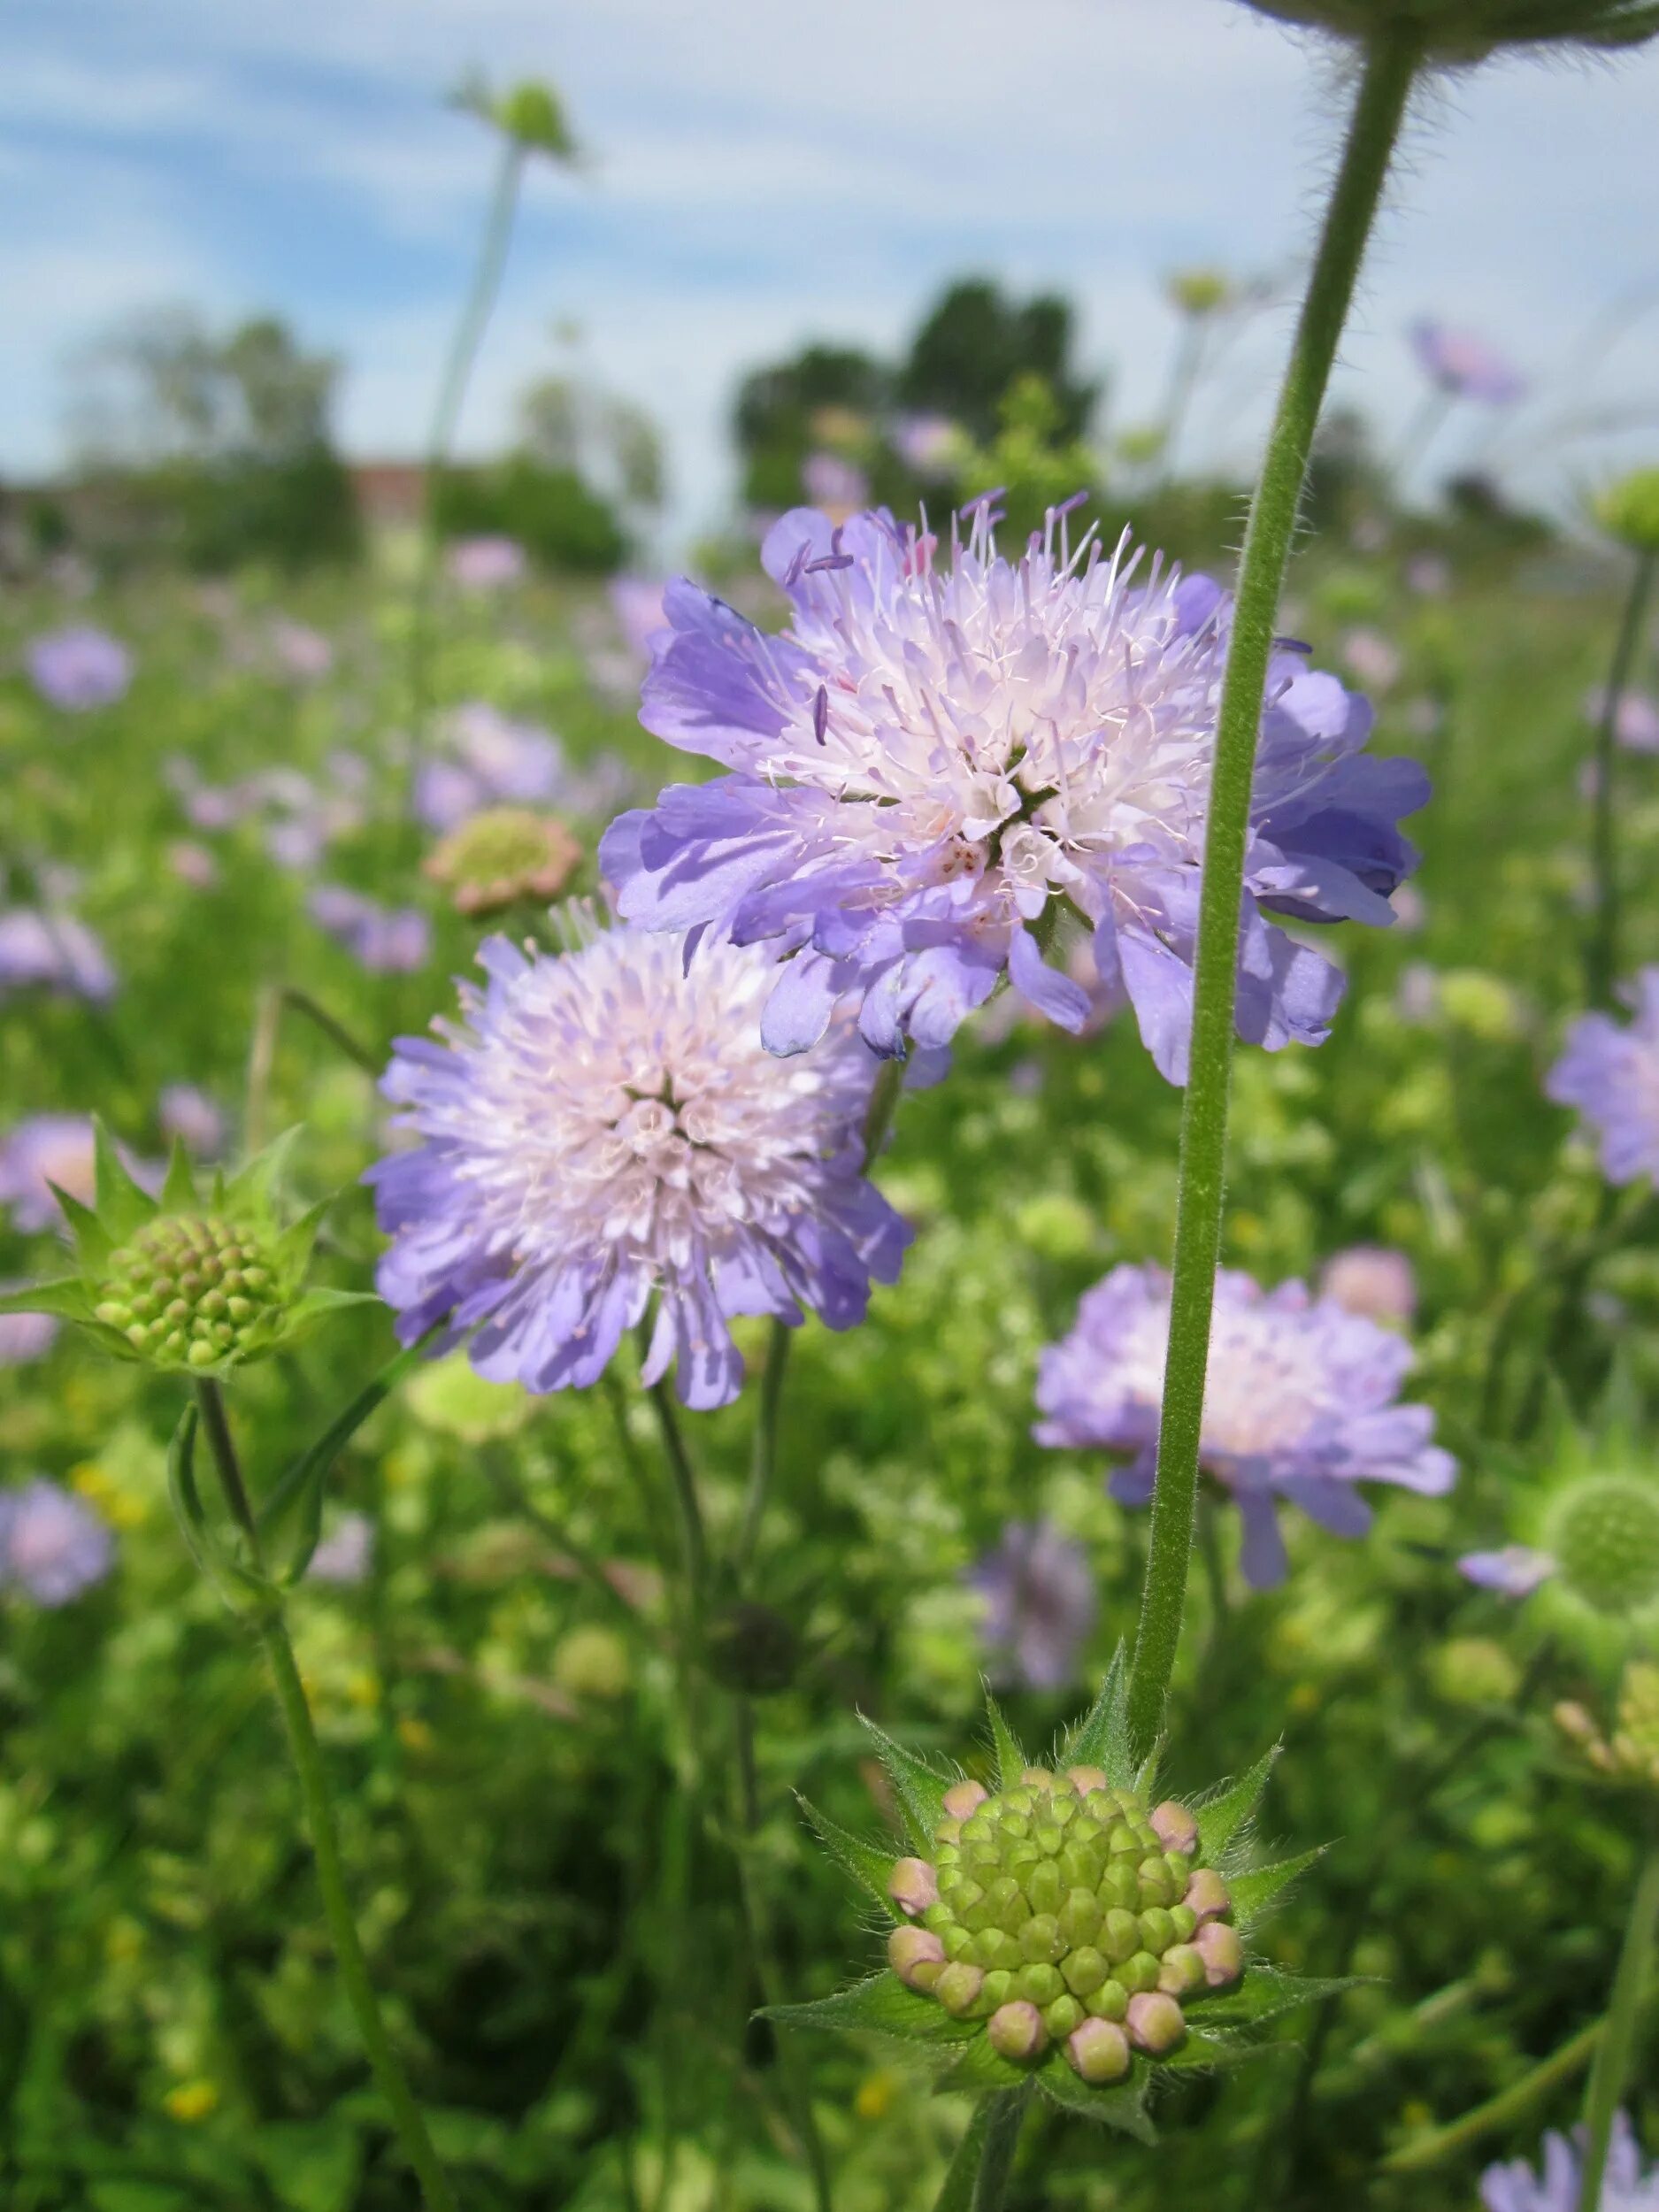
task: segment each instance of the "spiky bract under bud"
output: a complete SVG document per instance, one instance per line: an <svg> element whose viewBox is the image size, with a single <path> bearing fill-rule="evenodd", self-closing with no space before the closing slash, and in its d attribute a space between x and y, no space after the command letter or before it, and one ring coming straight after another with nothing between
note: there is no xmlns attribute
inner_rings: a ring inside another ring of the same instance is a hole
<svg viewBox="0 0 1659 2212"><path fill-rule="evenodd" d="M1659 7L1651 0L1248 0L1259 12L1292 23L1323 29L1366 45L1388 37L1414 42L1427 61L1452 65L1477 62L1504 47L1584 46L1606 50L1638 45L1659 33Z"/></svg>
<svg viewBox="0 0 1659 2212"><path fill-rule="evenodd" d="M1563 1586L1598 1613L1627 1617L1659 1602L1659 1484L1636 1476L1608 1474L1590 1477L1566 1486L1556 1502L1548 1533L1548 1548Z"/></svg>
<svg viewBox="0 0 1659 2212"><path fill-rule="evenodd" d="M1159 2055L1176 2047L1185 2034L1180 1993L1237 1979L1244 1958L1221 1972L1225 1946L1211 1955L1192 1947L1203 1919L1238 1947L1235 1932L1217 1924L1229 1909L1225 1883L1214 1869L1197 1869L1198 1825L1186 1808L1168 1801L1152 1812L1137 1789L1110 1787L1101 1770L1081 1768L1061 1773L1027 1767L1016 1786L987 1795L968 1783L946 1793L946 1815L935 1830L931 1860L901 1859L893 1868L888 1893L939 1939L949 1964L931 1992L956 2016L993 2023L992 2044L1004 2058L1036 2062L1056 2042L1067 2044L1087 2019L1127 2024L1130 2041Z"/></svg>

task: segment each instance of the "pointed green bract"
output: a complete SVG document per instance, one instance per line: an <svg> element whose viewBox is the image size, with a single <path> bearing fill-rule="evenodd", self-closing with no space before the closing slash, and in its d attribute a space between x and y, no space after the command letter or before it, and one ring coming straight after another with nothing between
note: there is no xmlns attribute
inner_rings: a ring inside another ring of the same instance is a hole
<svg viewBox="0 0 1659 2212"><path fill-rule="evenodd" d="M1258 1808L1268 1779L1280 1751L1276 1744L1240 1778L1206 1804L1199 1806L1196 1815L1201 1848L1206 1860L1215 1863L1251 1821Z"/></svg>
<svg viewBox="0 0 1659 2212"><path fill-rule="evenodd" d="M1139 2060L1127 2082L1108 2089L1092 2088L1078 2078L1057 2051L1039 2069L1036 2078L1040 2091L1061 2109L1111 2127L1149 2147L1156 2144L1157 2135L1147 2108L1152 2070Z"/></svg>
<svg viewBox="0 0 1659 2212"><path fill-rule="evenodd" d="M1083 1720L1066 1734L1060 1756L1062 1766L1099 1766L1114 1788L1135 1788L1143 1777L1134 1759L1127 1717L1127 1663L1125 1647L1119 1643L1096 1699Z"/></svg>
<svg viewBox="0 0 1659 2212"><path fill-rule="evenodd" d="M797 1804L821 1843L854 1881L877 1901L890 1917L899 1917L887 1889L894 1862L890 1854L855 1836L797 1793Z"/></svg>
<svg viewBox="0 0 1659 2212"><path fill-rule="evenodd" d="M928 1845L943 1810L943 1796L950 1782L894 1740L862 1714L858 1719L872 1740L879 1759L896 1793L911 1840L922 1848Z"/></svg>
<svg viewBox="0 0 1659 2212"><path fill-rule="evenodd" d="M827 1998L803 2004L766 2008L764 2016L780 2025L795 2028L817 2028L869 2034L938 2047L957 2046L978 2034L977 2024L957 2020L905 1986L891 1974L883 1971Z"/></svg>
<svg viewBox="0 0 1659 2212"><path fill-rule="evenodd" d="M1323 1855L1327 1847L1318 1846L1289 1859L1263 1867L1228 1872L1227 1886L1233 1901L1234 1922L1242 1932L1249 1932L1286 1888Z"/></svg>
<svg viewBox="0 0 1659 2212"><path fill-rule="evenodd" d="M1018 1783L1022 1771L1029 1763L996 1702L987 1688L986 1694L987 1723L996 1762L1000 1786L1004 1789L1013 1787Z"/></svg>

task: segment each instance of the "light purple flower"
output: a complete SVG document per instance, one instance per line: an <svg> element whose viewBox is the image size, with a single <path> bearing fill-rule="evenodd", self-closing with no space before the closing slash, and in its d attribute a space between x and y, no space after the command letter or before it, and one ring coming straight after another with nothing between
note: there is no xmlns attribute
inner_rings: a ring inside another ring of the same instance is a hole
<svg viewBox="0 0 1659 2212"><path fill-rule="evenodd" d="M302 683L313 682L327 675L334 664L334 648L327 638L313 627L280 617L271 625L270 641L278 667L286 674Z"/></svg>
<svg viewBox="0 0 1659 2212"><path fill-rule="evenodd" d="M633 575L618 575L611 580L608 589L611 604L627 650L641 664L649 663L653 641L665 626L664 587L662 581Z"/></svg>
<svg viewBox="0 0 1659 2212"><path fill-rule="evenodd" d="M1428 1408L1396 1402L1413 1356L1400 1337L1291 1281L1268 1292L1242 1272L1221 1270L1218 1273L1202 1432L1202 1463L1229 1490L1243 1517L1243 1571L1254 1586L1270 1586L1282 1578L1287 1563L1276 1512L1279 1500L1288 1501L1334 1533L1357 1538L1368 1530L1372 1512L1356 1486L1362 1481L1390 1482L1431 1496L1447 1492L1455 1479L1455 1461L1431 1442L1434 1417ZM1124 1503L1144 1504L1151 1498L1170 1315L1170 1279L1158 1268L1125 1264L1114 1269L1084 1297L1072 1332L1041 1355L1036 1402L1044 1417L1033 1432L1041 1444L1131 1453L1132 1463L1111 1477L1111 1493Z"/></svg>
<svg viewBox="0 0 1659 2212"><path fill-rule="evenodd" d="M1577 2212L1580 2193L1583 2130L1578 2129L1571 2143L1553 2130L1544 2137L1542 2162L1536 2170L1523 2159L1492 2165L1480 2177L1480 2200L1486 2212ZM1598 2201L1598 2212L1659 2212L1659 2164L1645 2168L1629 2117L1622 2110L1615 2116L1608 2162Z"/></svg>
<svg viewBox="0 0 1659 2212"><path fill-rule="evenodd" d="M45 1113L24 1118L0 1140L0 1209L10 1209L12 1227L22 1233L32 1233L59 1225L62 1216L50 1186L55 1184L84 1202L90 1202L94 1187L95 1141L90 1117L62 1113Z"/></svg>
<svg viewBox="0 0 1659 2212"><path fill-rule="evenodd" d="M165 856L169 868L179 879L194 888L205 890L212 887L219 879L219 864L211 852L203 845L189 840L174 840L167 845Z"/></svg>
<svg viewBox="0 0 1659 2212"><path fill-rule="evenodd" d="M180 1140L195 1157L210 1160L220 1156L227 1138L227 1118L222 1108L199 1087L181 1082L163 1087L157 1097L157 1118L166 1138Z"/></svg>
<svg viewBox="0 0 1659 2212"><path fill-rule="evenodd" d="M1549 1554L1518 1544L1509 1544L1496 1549L1475 1552L1461 1556L1456 1563L1459 1573L1471 1583L1515 1599L1525 1598L1557 1571L1557 1563Z"/></svg>
<svg viewBox="0 0 1659 2212"><path fill-rule="evenodd" d="M426 916L414 907L389 908L343 886L318 886L306 902L312 918L365 968L375 972L411 972L425 965L431 949L431 930Z"/></svg>
<svg viewBox="0 0 1659 2212"><path fill-rule="evenodd" d="M104 1578L113 1564L113 1540L109 1527L77 1497L50 1480L39 1477L15 1491L0 1492L0 1586L21 1586L36 1603L46 1608L61 1607Z"/></svg>
<svg viewBox="0 0 1659 2212"><path fill-rule="evenodd" d="M1362 1243L1337 1252L1325 1263L1319 1277L1320 1295L1333 1300L1348 1311L1386 1325L1407 1326L1414 1317L1417 1298L1415 1273L1409 1258L1399 1249Z"/></svg>
<svg viewBox="0 0 1659 2212"><path fill-rule="evenodd" d="M55 1341L61 1325L56 1317L41 1313L0 1314L0 1366L27 1363L45 1356ZM23 1281L0 1281L0 1295L27 1287Z"/></svg>
<svg viewBox="0 0 1659 2212"><path fill-rule="evenodd" d="M100 939L85 924L64 913L47 913L28 907L0 910L0 997L10 989L36 987L97 1002L106 1002L114 995L118 982Z"/></svg>
<svg viewBox="0 0 1659 2212"><path fill-rule="evenodd" d="M556 738L538 726L511 718L486 703L472 703L456 709L449 719L448 736L463 765L480 780L490 803L534 804L555 798L564 766L564 752Z"/></svg>
<svg viewBox="0 0 1659 2212"><path fill-rule="evenodd" d="M1545 1093L1555 1103L1577 1107L1598 1133L1601 1169L1609 1182L1621 1186L1644 1176L1659 1181L1659 965L1649 965L1621 994L1633 1009L1633 1018L1624 1027L1605 1013L1591 1013L1579 1017L1568 1030L1563 1053L1546 1078Z"/></svg>
<svg viewBox="0 0 1659 2212"><path fill-rule="evenodd" d="M447 565L450 579L465 590L482 592L497 589L521 580L528 565L524 549L518 542L503 535L479 535L457 541L449 549Z"/></svg>
<svg viewBox="0 0 1659 2212"><path fill-rule="evenodd" d="M341 1514L328 1534L318 1544L306 1571L306 1579L331 1586L349 1586L362 1583L368 1573L373 1552L374 1525L368 1516L359 1511L348 1510Z"/></svg>
<svg viewBox="0 0 1659 2212"><path fill-rule="evenodd" d="M742 942L772 939L788 954L764 1016L769 1049L793 1053L821 1035L839 999L856 995L862 1035L882 1056L943 1044L1003 976L1046 1017L1076 1031L1090 1015L1088 994L1045 962L1032 927L1063 897L1088 918L1101 985L1127 995L1158 1067L1176 1082L1186 1077L1201 858L1229 606L1217 585L1157 567L1137 586L1133 558L1101 559L1092 535L1071 552L1060 511L1015 564L996 556L988 505L941 565L935 541L871 513L839 527L807 509L787 515L770 532L762 557L795 605L791 629L772 637L683 579L665 595L670 626L644 687L641 721L657 734L733 772L708 784L670 787L652 810L622 815L604 838L600 862L626 918L663 931L712 925ZM1288 648L1275 654L1257 769L1240 952L1240 1033L1271 1048L1325 1037L1342 979L1320 956L1268 924L1269 910L1309 921L1390 921L1389 894L1417 857L1394 825L1428 795L1415 764L1364 757L1370 708Z"/></svg>
<svg viewBox="0 0 1659 2212"><path fill-rule="evenodd" d="M1640 691L1626 689L1621 695L1615 720L1615 736L1620 747L1640 754L1659 754L1659 702ZM1598 685L1586 694L1581 709L1586 721L1598 729L1606 710L1607 691Z"/></svg>
<svg viewBox="0 0 1659 2212"><path fill-rule="evenodd" d="M425 827L437 833L445 833L490 804L489 795L480 779L454 761L440 758L423 761L416 773L412 804L417 818Z"/></svg>
<svg viewBox="0 0 1659 2212"><path fill-rule="evenodd" d="M865 472L855 464L834 453L820 451L809 454L802 465L801 480L812 506L844 516L867 504L871 488Z"/></svg>
<svg viewBox="0 0 1659 2212"><path fill-rule="evenodd" d="M1361 627L1349 631L1342 640L1341 653L1345 664L1369 691L1379 693L1388 690L1397 681L1402 664L1399 649L1382 634L1373 629Z"/></svg>
<svg viewBox="0 0 1659 2212"><path fill-rule="evenodd" d="M936 481L950 474L967 442L956 426L946 416L930 413L916 413L898 416L891 426L890 437L895 452L915 476L926 481Z"/></svg>
<svg viewBox="0 0 1659 2212"><path fill-rule="evenodd" d="M643 1372L654 1382L677 1356L680 1395L695 1408L727 1403L740 1390L743 1369L727 1324L737 1315L772 1314L795 1326L807 1306L838 1330L863 1319L872 1281L895 1281L910 1233L863 1173L862 1127L877 1064L845 1021L806 1060L782 1066L759 1043L758 1012L773 979L772 950L583 926L579 944L561 957L527 956L500 937L480 949L488 987L463 987L464 1022L435 1024L440 1041L403 1039L382 1086L417 1144L372 1168L381 1226L394 1238L377 1278L407 1343L447 1315L456 1333L475 1327L472 1360L481 1375L541 1392L593 1384L656 1294L657 1309Z"/></svg>
<svg viewBox="0 0 1659 2212"><path fill-rule="evenodd" d="M1409 337L1422 371L1444 391L1457 396L1494 405L1510 404L1524 397L1527 388L1525 379L1480 337L1425 318L1412 324Z"/></svg>
<svg viewBox="0 0 1659 2212"><path fill-rule="evenodd" d="M27 665L36 691L50 703L66 711L86 711L111 704L124 697L132 679L132 658L127 648L107 634L91 626L73 626L35 640L27 649Z"/></svg>
<svg viewBox="0 0 1659 2212"><path fill-rule="evenodd" d="M1094 1627L1097 1607L1094 1580L1085 1550L1047 1521L1008 1524L996 1547L980 1558L965 1579L987 1600L981 1634L993 1656L993 1678L1037 1690L1061 1688L1074 1680L1080 1652Z"/></svg>

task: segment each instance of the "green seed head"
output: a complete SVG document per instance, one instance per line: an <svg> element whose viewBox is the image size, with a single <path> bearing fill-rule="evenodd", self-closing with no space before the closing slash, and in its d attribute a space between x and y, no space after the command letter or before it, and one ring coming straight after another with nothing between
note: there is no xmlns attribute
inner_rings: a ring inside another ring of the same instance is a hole
<svg viewBox="0 0 1659 2212"><path fill-rule="evenodd" d="M891 1962L902 1978L962 2020L983 2022L994 2048L1017 2063L1036 2062L1052 2045L1062 2045L1083 2079L1106 2082L1127 2070L1131 2044L1156 2055L1174 2048L1187 2032L1181 2001L1236 1979L1244 1962L1222 1876L1199 1864L1197 1825L1185 1808L1168 1801L1153 1811L1133 1793L1109 1790L1099 1770L1079 1769L1060 1776L1030 1768L1013 1789L988 1796L977 1783L957 1783L948 1793L930 1856L895 1862L889 1893L913 1924L895 1932Z"/></svg>
<svg viewBox="0 0 1659 2212"><path fill-rule="evenodd" d="M121 1331L136 1354L157 1364L200 1371L227 1364L251 1349L280 1306L274 1262L259 1231L218 1214L160 1214L111 1253L93 1307L97 1320Z"/></svg>
<svg viewBox="0 0 1659 2212"><path fill-rule="evenodd" d="M1640 469L1606 487L1594 503L1596 518L1609 535L1640 553L1659 553L1659 467Z"/></svg>
<svg viewBox="0 0 1659 2212"><path fill-rule="evenodd" d="M1548 1548L1557 1563L1562 1583L1576 1596L1599 1614L1630 1617L1659 1601L1659 1485L1635 1476L1602 1474L1575 1481L1562 1493L1551 1518Z"/></svg>

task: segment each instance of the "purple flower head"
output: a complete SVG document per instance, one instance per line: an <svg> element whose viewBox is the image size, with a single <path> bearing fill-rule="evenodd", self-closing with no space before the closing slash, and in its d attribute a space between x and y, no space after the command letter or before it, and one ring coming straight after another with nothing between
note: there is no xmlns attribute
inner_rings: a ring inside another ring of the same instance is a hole
<svg viewBox="0 0 1659 2212"><path fill-rule="evenodd" d="M812 506L846 515L864 506L868 501L870 488L866 474L854 463L833 452L819 451L808 455L802 465L801 480Z"/></svg>
<svg viewBox="0 0 1659 2212"><path fill-rule="evenodd" d="M319 886L311 895L307 904L312 918L365 968L375 972L411 972L425 965L430 952L430 926L425 914L414 908L388 908L363 895L340 886Z"/></svg>
<svg viewBox="0 0 1659 2212"><path fill-rule="evenodd" d="M362 1583L368 1574L373 1553L374 1526L367 1514L349 1509L341 1514L328 1534L317 1546L306 1571L307 1579L335 1586L350 1586Z"/></svg>
<svg viewBox="0 0 1659 2212"><path fill-rule="evenodd" d="M1412 324L1409 335L1413 350L1424 373L1446 393L1494 405L1512 404L1523 397L1527 390L1525 380L1497 353L1474 334L1449 327L1429 318Z"/></svg>
<svg viewBox="0 0 1659 2212"><path fill-rule="evenodd" d="M0 997L11 989L36 987L97 1002L105 1002L114 995L118 982L100 939L84 924L65 913L47 913L28 907L0 910Z"/></svg>
<svg viewBox="0 0 1659 2212"><path fill-rule="evenodd" d="M328 639L312 627L287 618L278 618L271 626L270 643L279 671L299 683L314 682L327 675L334 664L334 649Z"/></svg>
<svg viewBox="0 0 1659 2212"><path fill-rule="evenodd" d="M994 1675L1029 1689L1057 1689L1073 1681L1080 1653L1094 1626L1096 1612L1095 1582L1084 1549L1047 1522L1009 1523L996 1546L979 1559L965 1578L987 1601L981 1636L994 1656Z"/></svg>
<svg viewBox="0 0 1659 2212"><path fill-rule="evenodd" d="M55 1341L61 1325L55 1316L30 1313L0 1314L0 1366L27 1363L45 1356ZM0 1295L27 1287L19 1281L0 1281Z"/></svg>
<svg viewBox="0 0 1659 2212"><path fill-rule="evenodd" d="M447 566L451 580L465 590L480 592L494 590L520 581L528 565L524 549L516 541L503 535L480 535L458 541L449 550Z"/></svg>
<svg viewBox="0 0 1659 2212"><path fill-rule="evenodd" d="M537 803L556 798L564 765L563 749L552 734L533 724L514 720L485 703L472 703L457 708L449 718L449 738L462 764L482 785L488 803Z"/></svg>
<svg viewBox="0 0 1659 2212"><path fill-rule="evenodd" d="M574 948L562 956L526 956L499 937L480 949L488 986L464 987L464 1022L436 1025L441 1041L402 1040L382 1087L416 1143L371 1169L381 1226L394 1239L377 1280L410 1342L447 1315L456 1333L476 1327L471 1357L480 1375L541 1392L593 1384L657 1295L643 1378L654 1382L677 1356L680 1395L694 1408L725 1404L739 1392L743 1369L727 1325L735 1316L772 1314L794 1326L809 1306L834 1329L862 1320L872 1281L895 1281L910 1233L863 1173L862 1125L877 1064L845 1021L803 1062L783 1067L759 1043L757 1017L774 976L772 949L592 928L578 917Z"/></svg>
<svg viewBox="0 0 1659 2212"><path fill-rule="evenodd" d="M12 1227L23 1234L39 1232L60 1225L61 1213L51 1187L56 1185L86 1203L92 1200L95 1177L95 1139L90 1117L60 1113L47 1113L24 1118L0 1140L0 1210L9 1209Z"/></svg>
<svg viewBox="0 0 1659 2212"><path fill-rule="evenodd" d="M1459 1573L1471 1584L1514 1599L1525 1598L1557 1572L1556 1563L1550 1555L1520 1544L1509 1544L1496 1549L1475 1552L1461 1556L1456 1563Z"/></svg>
<svg viewBox="0 0 1659 2212"><path fill-rule="evenodd" d="M1391 1248L1363 1244L1351 1247L1334 1254L1325 1263L1319 1279L1319 1294L1351 1312L1379 1324L1404 1327L1412 1320L1417 1306L1417 1283L1410 1260L1404 1253Z"/></svg>
<svg viewBox="0 0 1659 2212"><path fill-rule="evenodd" d="M177 1083L163 1087L157 1099L157 1120L165 1137L180 1140L192 1155L202 1159L213 1159L223 1152L227 1135L227 1119L223 1109L200 1087L188 1083Z"/></svg>
<svg viewBox="0 0 1659 2212"><path fill-rule="evenodd" d="M51 1481L38 1477L18 1490L0 1493L0 1586L19 1586L42 1607L57 1608L68 1602L108 1576L113 1563L113 1541L109 1527L78 1498Z"/></svg>
<svg viewBox="0 0 1659 2212"><path fill-rule="evenodd" d="M1492 2165L1480 2177L1480 2201L1486 2212L1578 2212L1581 2186L1582 2130L1575 2130L1572 2143L1554 2131L1545 2134L1541 2163L1536 2170L1523 2159ZM1622 2111L1615 2116L1608 2162L1598 2201L1598 2212L1659 2212L1659 2165L1645 2167L1628 2116Z"/></svg>
<svg viewBox="0 0 1659 2212"><path fill-rule="evenodd" d="M1650 755L1659 753L1659 701L1640 691L1627 689L1620 695L1614 726L1616 740L1622 748L1633 752ZM1606 710L1607 695L1604 687L1597 686L1586 694L1582 709L1584 718L1591 726L1599 727Z"/></svg>
<svg viewBox="0 0 1659 2212"><path fill-rule="evenodd" d="M204 890L213 887L219 879L219 864L209 849L193 840L175 840L167 846L165 856L169 868L179 879L195 889Z"/></svg>
<svg viewBox="0 0 1659 2212"><path fill-rule="evenodd" d="M917 413L899 416L891 426L890 439L895 451L912 474L926 481L937 481L950 475L969 442L951 419L940 414Z"/></svg>
<svg viewBox="0 0 1659 2212"><path fill-rule="evenodd" d="M627 650L641 664L649 664L653 641L664 626L664 587L661 581L631 575L613 577L608 588L611 604Z"/></svg>
<svg viewBox="0 0 1659 2212"><path fill-rule="evenodd" d="M73 626L35 640L27 649L27 662L31 680L41 696L52 705L67 711L86 711L113 703L123 697L132 680L132 658L126 647L107 634L91 626Z"/></svg>
<svg viewBox="0 0 1659 2212"><path fill-rule="evenodd" d="M768 534L763 559L794 603L791 629L774 638L686 580L671 585L641 718L657 735L732 771L710 784L670 787L652 810L622 815L603 841L600 862L626 918L664 931L712 924L741 943L772 939L787 953L764 1015L769 1049L797 1052L822 1033L840 997L856 997L861 1033L878 1054L942 1045L1007 973L1025 1000L1073 1031L1089 1018L1088 994L1045 962L1032 928L1063 898L1088 920L1101 985L1127 996L1159 1068L1176 1082L1186 1077L1201 858L1229 606L1217 585L1154 566L1138 585L1133 557L1102 559L1092 534L1072 551L1061 511L1014 563L997 555L987 503L944 564L934 540L869 513L840 526L805 509L784 517ZM1416 764L1363 756L1370 708L1289 649L1276 654L1258 759L1240 950L1240 1033L1270 1047L1324 1039L1340 994L1340 976L1321 956L1269 925L1270 910L1306 921L1392 919L1387 897L1416 857L1394 825L1427 796Z"/></svg>
<svg viewBox="0 0 1659 2212"><path fill-rule="evenodd" d="M1456 1473L1452 1458L1432 1443L1432 1412L1396 1402L1412 1356L1399 1336L1292 1281L1268 1292L1242 1272L1218 1271L1202 1433L1202 1464L1230 1491L1243 1517L1243 1571L1256 1587L1280 1581L1287 1565L1276 1509L1282 1498L1338 1535L1363 1536L1372 1517L1356 1486L1360 1481L1388 1481L1432 1496L1449 1489ZM1151 1496L1170 1312L1169 1277L1155 1267L1126 1264L1115 1268L1083 1298L1073 1331L1041 1356L1037 1395L1040 1443L1130 1453L1131 1463L1111 1477L1112 1494L1126 1504L1145 1504Z"/></svg>
<svg viewBox="0 0 1659 2212"><path fill-rule="evenodd" d="M1545 1094L1555 1103L1577 1107L1598 1133L1601 1170L1610 1183L1624 1185L1644 1176L1659 1181L1659 964L1643 968L1624 995L1633 1010L1633 1018L1623 1027L1610 1016L1593 1012L1578 1018L1568 1031L1563 1052L1545 1079Z"/></svg>

